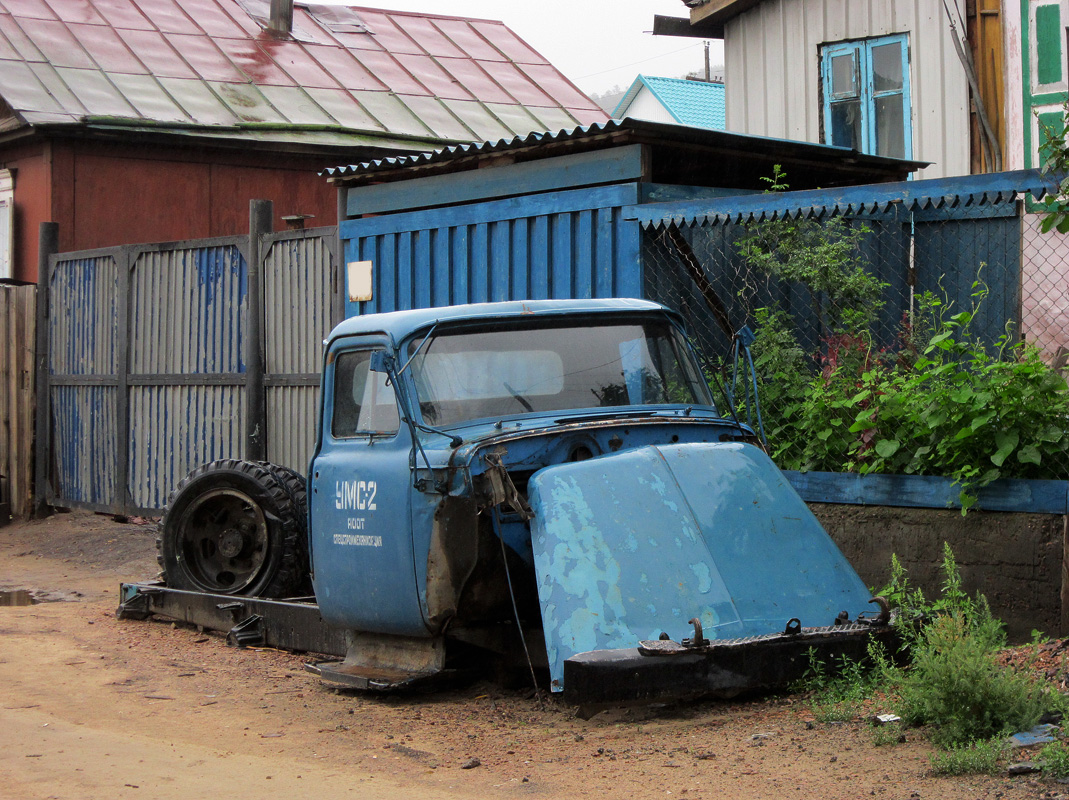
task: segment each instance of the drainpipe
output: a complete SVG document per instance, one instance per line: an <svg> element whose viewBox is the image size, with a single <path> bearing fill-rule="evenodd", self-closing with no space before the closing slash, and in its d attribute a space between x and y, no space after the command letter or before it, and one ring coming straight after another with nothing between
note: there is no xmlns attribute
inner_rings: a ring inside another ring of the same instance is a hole
<svg viewBox="0 0 1069 800"><path fill-rule="evenodd" d="M270 9L270 16L269 27L272 32L280 36L287 36L291 34L293 23L293 0L271 0Z"/></svg>

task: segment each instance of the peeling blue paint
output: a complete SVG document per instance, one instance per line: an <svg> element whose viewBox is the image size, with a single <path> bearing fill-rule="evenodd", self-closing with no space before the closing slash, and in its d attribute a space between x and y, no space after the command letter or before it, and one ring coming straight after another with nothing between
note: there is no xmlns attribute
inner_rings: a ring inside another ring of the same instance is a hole
<svg viewBox="0 0 1069 800"><path fill-rule="evenodd" d="M662 630L678 641L693 634L689 619L699 617L706 637L718 639L778 632L795 616L806 626L829 625L841 609L853 616L868 609L868 590L766 454L748 445L725 443L646 447L542 469L529 482L535 564L553 687L563 689L563 661L575 654L591 650L635 647L641 639L656 638Z"/></svg>

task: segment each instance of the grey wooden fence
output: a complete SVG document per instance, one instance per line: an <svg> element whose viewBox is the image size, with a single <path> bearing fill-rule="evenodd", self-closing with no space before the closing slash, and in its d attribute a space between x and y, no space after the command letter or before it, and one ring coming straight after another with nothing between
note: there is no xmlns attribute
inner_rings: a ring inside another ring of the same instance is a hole
<svg viewBox="0 0 1069 800"><path fill-rule="evenodd" d="M33 444L35 309L36 286L0 285L0 525L12 516L25 516L30 510L33 482L32 464Z"/></svg>

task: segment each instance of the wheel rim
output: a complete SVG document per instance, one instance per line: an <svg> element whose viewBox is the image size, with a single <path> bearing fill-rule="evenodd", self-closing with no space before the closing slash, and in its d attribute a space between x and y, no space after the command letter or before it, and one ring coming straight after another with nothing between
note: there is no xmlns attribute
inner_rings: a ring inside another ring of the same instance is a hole
<svg viewBox="0 0 1069 800"><path fill-rule="evenodd" d="M262 572L269 555L269 532L266 518L258 503L240 490L221 488L206 492L191 502L178 521L176 534L177 555L189 577L202 589L224 593L236 593L250 586Z"/></svg>

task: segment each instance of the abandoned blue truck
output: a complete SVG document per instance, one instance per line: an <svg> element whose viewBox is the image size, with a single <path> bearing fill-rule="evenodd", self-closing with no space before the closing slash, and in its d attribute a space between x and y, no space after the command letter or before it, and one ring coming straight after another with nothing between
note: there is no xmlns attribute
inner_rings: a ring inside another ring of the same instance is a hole
<svg viewBox="0 0 1069 800"><path fill-rule="evenodd" d="M887 633L887 616L797 494L765 453L752 429L713 402L705 368L688 342L681 317L658 304L637 300L547 300L480 304L357 316L338 325L326 340L317 441L307 477L263 462L219 461L197 469L175 489L158 531L163 584L124 584L121 614L133 618L156 613L230 631L231 642L264 643L342 656L315 668L326 680L365 689L391 689L494 661L521 666L576 703L591 705L715 694L780 684L802 675L811 650L862 655L870 638Z"/></svg>

